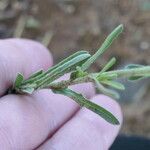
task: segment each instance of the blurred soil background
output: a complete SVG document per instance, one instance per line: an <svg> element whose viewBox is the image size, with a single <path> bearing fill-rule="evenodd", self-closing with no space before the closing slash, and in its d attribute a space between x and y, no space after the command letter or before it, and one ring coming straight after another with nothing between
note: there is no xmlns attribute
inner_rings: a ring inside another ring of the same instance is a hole
<svg viewBox="0 0 150 150"><path fill-rule="evenodd" d="M119 24L124 24L125 28L123 33L114 43L104 55L93 66L92 70L96 71L100 70L103 66L112 56L116 57L118 61L114 69L118 68L122 68L129 63L137 63L146 65L150 65L150 0L0 0L0 38L2 39L14 37L28 38L39 41L46 45L49 48L53 55L56 63L67 56L78 50L87 50L93 53L100 45L108 34ZM121 132L130 135L132 134L137 135L142 135L150 137L150 80L146 79L135 83L126 82L126 80L121 80L125 85L127 89L125 92L121 92L121 98L119 101L122 107L124 115L124 123Z"/></svg>

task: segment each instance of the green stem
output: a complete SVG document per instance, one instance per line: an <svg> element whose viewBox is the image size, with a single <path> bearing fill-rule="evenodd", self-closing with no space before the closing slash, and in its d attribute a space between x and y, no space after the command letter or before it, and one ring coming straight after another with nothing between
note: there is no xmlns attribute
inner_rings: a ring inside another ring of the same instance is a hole
<svg viewBox="0 0 150 150"><path fill-rule="evenodd" d="M117 78L124 78L128 77L141 76L145 77L146 75L146 77L150 76L150 66L146 66L141 68L127 69L117 70L105 72L101 74L98 78L99 81L104 79L100 77L105 77L109 76L113 74L117 74ZM52 83L44 87L45 88L53 88L51 89L60 88L65 88L72 85L88 82L93 82L94 80L89 76L95 76L96 78L97 74L98 73L94 73L80 78L78 78L74 80L64 80L56 83ZM115 79L116 79L115 75L114 78Z"/></svg>
<svg viewBox="0 0 150 150"><path fill-rule="evenodd" d="M68 79L70 80L63 80L59 82L51 83L44 87L45 88L57 89L66 88L69 86L77 84L89 82L93 82L93 81L92 77L91 79L88 75L80 78L78 78L74 80Z"/></svg>

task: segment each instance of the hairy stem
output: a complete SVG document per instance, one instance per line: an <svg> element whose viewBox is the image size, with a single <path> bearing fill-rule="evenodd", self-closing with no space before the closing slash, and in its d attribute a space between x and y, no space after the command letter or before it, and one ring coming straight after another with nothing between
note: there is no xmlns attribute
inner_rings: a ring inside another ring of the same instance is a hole
<svg viewBox="0 0 150 150"><path fill-rule="evenodd" d="M148 76L146 77L150 76L150 66L146 66L141 68L127 69L117 70L105 72L100 75L97 77L99 81L104 79L100 77L106 76L105 77L109 76L113 74L117 74L117 78L122 78L138 76ZM85 77L78 78L74 80L68 79L70 80L65 80L58 82L51 83L44 87L45 88L50 88L54 89L59 88L65 88L72 85L88 82L93 82L93 79L90 77L92 76L96 77L97 75L97 73L92 73L92 74L84 76ZM114 78L115 80L115 75Z"/></svg>
<svg viewBox="0 0 150 150"><path fill-rule="evenodd" d="M68 79L70 80L63 80L59 82L50 83L50 84L43 88L49 88L53 89L66 88L69 86L77 84L89 82L93 82L93 79L89 77L91 76L88 75L80 78L78 78L74 80Z"/></svg>

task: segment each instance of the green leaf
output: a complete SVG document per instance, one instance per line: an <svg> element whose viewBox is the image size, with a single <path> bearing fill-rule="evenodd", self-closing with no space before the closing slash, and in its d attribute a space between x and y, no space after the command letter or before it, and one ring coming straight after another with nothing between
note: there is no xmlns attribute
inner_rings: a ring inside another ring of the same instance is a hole
<svg viewBox="0 0 150 150"><path fill-rule="evenodd" d="M108 74L103 73L101 74L98 73L97 77L96 75L96 79L99 81L108 80L112 80L117 79L117 74L116 73Z"/></svg>
<svg viewBox="0 0 150 150"><path fill-rule="evenodd" d="M130 64L126 66L125 65L125 69L131 69L145 67L143 65L135 64Z"/></svg>
<svg viewBox="0 0 150 150"><path fill-rule="evenodd" d="M42 74L43 72L43 70L40 70L36 72L29 77L29 79L32 79Z"/></svg>
<svg viewBox="0 0 150 150"><path fill-rule="evenodd" d="M104 67L99 73L98 76L104 72L110 69L116 62L116 58L113 57Z"/></svg>
<svg viewBox="0 0 150 150"><path fill-rule="evenodd" d="M130 64L126 66L125 65L125 69L129 69L138 68L145 67L143 65L135 64Z"/></svg>
<svg viewBox="0 0 150 150"><path fill-rule="evenodd" d="M112 124L117 125L119 124L119 122L114 115L102 107L88 100L82 96L82 95L75 92L69 89L57 89L59 90L54 90L55 93L64 95L69 97L78 103L80 106L85 107L90 110L94 112L107 121Z"/></svg>
<svg viewBox="0 0 150 150"><path fill-rule="evenodd" d="M45 84L48 84L62 76L67 73L69 73L75 71L76 71L76 67L79 66L81 66L90 56L90 54L86 53L82 54L81 54L64 63L53 70L47 74L48 75L44 77L39 80L36 81L36 82L40 88L40 86L45 86Z"/></svg>
<svg viewBox="0 0 150 150"><path fill-rule="evenodd" d="M20 90L24 93L28 94L32 94L33 93L35 89L31 87L28 88Z"/></svg>
<svg viewBox="0 0 150 150"><path fill-rule="evenodd" d="M97 87L99 91L106 95L111 97L115 99L119 99L120 97L118 93L112 90L105 88L102 84L101 85L97 79L93 78Z"/></svg>
<svg viewBox="0 0 150 150"><path fill-rule="evenodd" d="M118 82L109 80L103 80L105 81L101 81L101 83L105 84L119 90L125 90L125 89L124 85Z"/></svg>
<svg viewBox="0 0 150 150"><path fill-rule="evenodd" d="M64 59L56 65L52 67L49 69L48 70L47 72L46 70L46 74L50 73L51 72L57 68L65 64L73 59L78 57L81 56L88 55L90 58L90 54L86 51L79 51L75 53Z"/></svg>
<svg viewBox="0 0 150 150"><path fill-rule="evenodd" d="M122 34L123 29L123 25L119 25L118 27L113 30L110 34L109 36L108 34L108 36L102 45L95 54L88 59L82 66L82 70L84 71L88 69L91 65L92 64L97 60L95 59L98 59L109 47L113 42L119 35L121 32Z"/></svg>
<svg viewBox="0 0 150 150"><path fill-rule="evenodd" d="M72 80L73 80L80 77L84 77L84 76L88 75L88 73L81 70L81 67L77 66L76 69L76 71L71 73L70 78Z"/></svg>
<svg viewBox="0 0 150 150"><path fill-rule="evenodd" d="M142 76L135 76L133 77L129 77L128 80L131 81L140 80L146 78Z"/></svg>
<svg viewBox="0 0 150 150"><path fill-rule="evenodd" d="M35 81L40 80L47 75L48 75L58 68L58 67L62 66L73 59L79 57L77 56L81 56L85 55L89 57L86 57L86 59L90 57L90 54L86 51L79 51L75 53L63 60L54 66L50 68L45 72L37 75L36 76L31 78L31 77L27 80L23 82L23 84L32 83Z"/></svg>
<svg viewBox="0 0 150 150"><path fill-rule="evenodd" d="M24 79L23 75L19 73L18 72L14 85L14 87L19 87Z"/></svg>
<svg viewBox="0 0 150 150"><path fill-rule="evenodd" d="M145 67L143 65L135 64L130 64L126 66L125 65L125 69L132 69ZM131 81L138 80L145 78L144 76L133 76L132 78L132 76L127 79Z"/></svg>

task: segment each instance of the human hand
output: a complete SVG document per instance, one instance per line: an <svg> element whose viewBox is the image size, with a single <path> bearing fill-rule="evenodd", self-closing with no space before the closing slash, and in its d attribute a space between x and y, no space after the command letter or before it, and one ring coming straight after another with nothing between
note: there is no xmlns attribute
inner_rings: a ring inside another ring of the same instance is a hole
<svg viewBox="0 0 150 150"><path fill-rule="evenodd" d="M30 150L30 149L47 150L107 150L110 146L114 140L118 133L120 126L115 126L108 123L97 115L90 111L84 108L80 109L78 105L73 101L66 97L61 95L57 95L53 93L48 89L38 91L31 95L3 95L7 90L13 83L15 79L18 72L22 73L27 78L31 74L36 71L42 68L44 69L48 69L48 67L52 66L52 57L47 50L42 45L32 41L27 40L11 39L6 40L0 40L0 97L0 146L2 150ZM82 93L96 103L102 106L111 112L119 119L120 123L122 122L122 116L121 111L119 105L115 101L108 97L103 95L95 95L94 90L91 84L87 83L86 84L78 85L73 86L72 88Z"/></svg>

